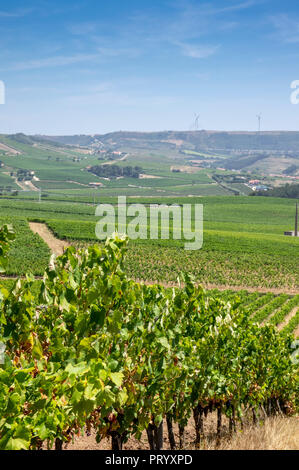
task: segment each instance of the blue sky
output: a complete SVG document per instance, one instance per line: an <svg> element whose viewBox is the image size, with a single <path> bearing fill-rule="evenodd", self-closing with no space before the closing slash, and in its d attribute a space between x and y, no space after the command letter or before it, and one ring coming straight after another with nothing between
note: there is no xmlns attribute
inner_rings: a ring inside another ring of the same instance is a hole
<svg viewBox="0 0 299 470"><path fill-rule="evenodd" d="M299 79L299 1L263 0L222 0L208 1L192 0L110 0L10 1L0 0L0 78L6 86L6 103L0 106L0 133L16 132L53 134L102 133L119 130L189 130L196 112L200 115L199 128L221 130L257 130L257 113L262 113L262 130L299 130L299 106L290 104L291 82Z"/></svg>

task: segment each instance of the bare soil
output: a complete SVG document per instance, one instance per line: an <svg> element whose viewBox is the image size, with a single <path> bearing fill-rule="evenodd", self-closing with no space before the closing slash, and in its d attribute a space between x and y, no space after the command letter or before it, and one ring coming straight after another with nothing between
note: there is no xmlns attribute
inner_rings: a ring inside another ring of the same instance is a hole
<svg viewBox="0 0 299 470"><path fill-rule="evenodd" d="M159 179L162 177L153 175L145 174L140 174L139 177L139 179Z"/></svg>
<svg viewBox="0 0 299 470"><path fill-rule="evenodd" d="M22 190L27 191L39 191L39 189L31 182L33 181L18 181L18 179L16 178L14 178L15 184L17 184Z"/></svg>
<svg viewBox="0 0 299 470"><path fill-rule="evenodd" d="M104 163L102 164L113 165L118 163L118 162L126 160L126 158L130 155L128 154L125 155L121 157L121 158L109 161L107 161Z"/></svg>
<svg viewBox="0 0 299 470"><path fill-rule="evenodd" d="M189 174L197 173L198 171L198 167L191 166L187 165L175 165L170 168L171 171L175 170L179 170L183 173L191 173ZM188 186L190 185L186 185L184 186Z"/></svg>
<svg viewBox="0 0 299 470"><path fill-rule="evenodd" d="M216 430L217 424L217 416L215 412L207 416L204 421L204 439L201 445L201 449L212 450L228 450L232 449L241 450L299 450L299 421L298 417L277 417L262 419L257 425L253 425L251 421L245 422L243 431L238 427L236 433L230 436L228 419L224 417L220 442L217 438ZM64 446L65 450L111 450L111 438L104 439L99 443L96 442L96 434L93 430L90 436L82 435L75 438L73 443L65 444ZM123 450L150 450L146 434L144 431L140 440L131 437L123 447ZM185 441L184 450L195 450L195 432L193 419L190 419L185 431ZM163 438L163 450L170 450L167 433L167 427L165 421L163 424L164 433ZM178 426L174 424L174 430L177 447L179 447L179 439Z"/></svg>
<svg viewBox="0 0 299 470"><path fill-rule="evenodd" d="M49 247L52 253L56 254L57 256L61 255L70 244L66 241L61 240L57 239L49 229L46 224L41 223L29 222L29 226L30 228L33 232L38 234L45 242Z"/></svg>
<svg viewBox="0 0 299 470"><path fill-rule="evenodd" d="M296 312L298 311L298 307L295 307L284 319L284 321L277 326L279 327L277 327L279 331L283 329L289 322L294 315L295 317ZM299 334L299 330L295 331L295 337Z"/></svg>
<svg viewBox="0 0 299 470"><path fill-rule="evenodd" d="M9 152L11 154L16 155L21 154L21 152L17 150L2 143L0 143L0 149L6 151L4 152Z"/></svg>

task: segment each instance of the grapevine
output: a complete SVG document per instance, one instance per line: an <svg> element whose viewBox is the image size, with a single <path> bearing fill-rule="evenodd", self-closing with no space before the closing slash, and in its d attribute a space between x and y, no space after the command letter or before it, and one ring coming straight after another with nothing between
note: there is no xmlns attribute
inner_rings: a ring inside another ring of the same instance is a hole
<svg viewBox="0 0 299 470"><path fill-rule="evenodd" d="M96 245L77 250L70 246L61 257L52 258L36 293L32 288L35 279L29 274L24 280L17 280L11 289L1 289L0 340L6 346L3 363L0 367L0 449L38 449L45 445L59 449L81 431L95 429L98 441L110 436L113 449L119 449L133 435L139 438L146 429L151 449L162 448L163 419L166 419L169 439L172 448L184 447L184 429L190 417L194 418L198 447L204 434L204 419L207 413L216 410L218 415L217 431L220 437L222 414L230 419L230 431L234 431L249 407L255 414L261 407L269 412L278 411L288 413L298 408L298 366L292 362L292 336L279 333L272 324L261 326L252 320L246 309L240 308L240 298L229 294L227 301L214 292L208 293L187 274L181 274L179 279L180 287L167 289L159 285L146 286L129 279L126 275L123 263L128 240L115 235L104 246ZM0 233L2 252L5 258L12 232L5 226ZM174 422L179 425L180 443L175 441L172 427ZM276 300L275 307L281 306L282 300Z"/></svg>

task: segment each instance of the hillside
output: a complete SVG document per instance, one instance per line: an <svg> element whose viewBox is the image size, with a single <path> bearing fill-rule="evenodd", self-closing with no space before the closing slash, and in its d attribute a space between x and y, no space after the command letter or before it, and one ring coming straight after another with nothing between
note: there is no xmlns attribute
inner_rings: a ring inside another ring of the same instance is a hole
<svg viewBox="0 0 299 470"><path fill-rule="evenodd" d="M287 132L283 131L271 132L229 132L207 131L204 130L200 131L174 131L152 132L128 132L122 131L105 134L64 136L34 136L34 138L41 138L63 144L87 146L100 142L113 145L121 146L130 145L143 148L153 145L163 145L175 147L183 147L190 144L206 150L223 150L227 151L234 150L264 150L299 151L299 132Z"/></svg>
<svg viewBox="0 0 299 470"><path fill-rule="evenodd" d="M95 196L94 189L101 189L101 196L125 195L130 196L163 196L167 197L223 195L248 195L252 188L251 180L258 180L260 185L269 188L299 181L299 133L226 133L198 131L199 132L163 132L157 133L117 132L104 135L50 136L28 136L24 134L0 135L0 192L23 191L43 191L43 197L52 197L59 192L71 198L90 198L93 190L92 201ZM125 168L139 168L137 178ZM107 173L107 165L113 165ZM97 167L99 171L90 171ZM282 146L284 151L278 150Z"/></svg>
<svg viewBox="0 0 299 470"><path fill-rule="evenodd" d="M257 192L250 195L254 195L261 196L275 197L284 198L295 199L299 199L299 184L295 185L297 184L291 185L287 184L287 185L275 188L272 189L267 192L257 191Z"/></svg>
<svg viewBox="0 0 299 470"><path fill-rule="evenodd" d="M103 135L45 136L34 136L33 139L44 139L48 141L57 142L63 145L73 145L94 148L105 148L135 152L146 152L153 151L162 153L201 152L212 155L216 158L210 162L215 167L220 166L228 170L238 170L257 171L270 174L284 172L291 174L299 174L299 132L220 132L204 131L189 131L141 132L115 132ZM200 156L193 155L195 159ZM223 159L225 155L227 159Z"/></svg>

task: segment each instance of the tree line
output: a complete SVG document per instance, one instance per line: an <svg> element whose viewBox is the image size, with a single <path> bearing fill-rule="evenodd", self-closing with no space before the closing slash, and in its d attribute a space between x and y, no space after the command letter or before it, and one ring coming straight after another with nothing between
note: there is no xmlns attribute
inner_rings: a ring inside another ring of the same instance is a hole
<svg viewBox="0 0 299 470"><path fill-rule="evenodd" d="M264 196L273 197L288 198L292 198L296 199L299 198L299 184L286 184L285 186L277 187L267 191L256 191L250 194L250 196Z"/></svg>
<svg viewBox="0 0 299 470"><path fill-rule="evenodd" d="M138 178L142 171L142 168L137 166L134 167L130 166L126 166L122 167L117 165L111 165L105 164L107 165L96 165L89 168L88 171L100 177L111 178L123 177Z"/></svg>

